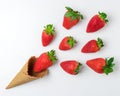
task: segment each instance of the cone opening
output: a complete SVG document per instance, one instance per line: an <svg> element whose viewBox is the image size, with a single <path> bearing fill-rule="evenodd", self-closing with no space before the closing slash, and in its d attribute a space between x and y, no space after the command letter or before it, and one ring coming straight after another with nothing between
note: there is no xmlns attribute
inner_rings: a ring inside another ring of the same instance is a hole
<svg viewBox="0 0 120 96"><path fill-rule="evenodd" d="M36 61L36 60L35 56L34 56L30 58L28 62L28 75L33 76L34 76L33 67Z"/></svg>

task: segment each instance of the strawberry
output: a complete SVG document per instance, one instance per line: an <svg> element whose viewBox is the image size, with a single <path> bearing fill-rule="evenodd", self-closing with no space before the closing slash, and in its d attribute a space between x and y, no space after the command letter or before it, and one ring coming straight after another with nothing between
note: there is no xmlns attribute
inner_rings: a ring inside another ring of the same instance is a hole
<svg viewBox="0 0 120 96"><path fill-rule="evenodd" d="M81 65L78 61L74 60L66 60L68 61L64 61L60 63L60 65L64 71L70 74L74 75L78 74L82 65L82 63Z"/></svg>
<svg viewBox="0 0 120 96"><path fill-rule="evenodd" d="M69 29L75 25L82 19L83 19L83 15L81 14L79 13L81 12L75 11L71 8L70 7L66 7L67 11L64 16L63 22L63 26L64 28Z"/></svg>
<svg viewBox="0 0 120 96"><path fill-rule="evenodd" d="M102 39L98 38L97 40L93 40L87 41L89 42L85 44L82 49L81 52L86 53L93 53L98 51L104 46L103 43Z"/></svg>
<svg viewBox="0 0 120 96"><path fill-rule="evenodd" d="M44 27L45 28L42 33L42 45L45 46L49 45L53 39L54 37L54 32L55 32L54 28L52 24L49 24Z"/></svg>
<svg viewBox="0 0 120 96"><path fill-rule="evenodd" d="M62 50L68 50L74 47L75 44L77 43L75 39L71 36L67 36L63 38L59 45L59 49Z"/></svg>
<svg viewBox="0 0 120 96"><path fill-rule="evenodd" d="M97 58L89 60L86 61L86 64L92 69L96 72L99 73L105 73L107 75L112 72L113 72L113 68L115 64L113 63L114 59L114 57L110 57L112 58L103 59L105 58Z"/></svg>
<svg viewBox="0 0 120 96"><path fill-rule="evenodd" d="M87 26L86 32L89 33L98 31L99 29L103 28L108 21L109 20L105 18L107 18L107 14L103 12L98 12L98 14L93 16L90 20Z"/></svg>
<svg viewBox="0 0 120 96"><path fill-rule="evenodd" d="M35 63L33 68L34 72L40 72L44 70L53 65L53 63L55 63L57 59L56 60L55 51L54 50L50 50L52 51L42 53L37 59Z"/></svg>

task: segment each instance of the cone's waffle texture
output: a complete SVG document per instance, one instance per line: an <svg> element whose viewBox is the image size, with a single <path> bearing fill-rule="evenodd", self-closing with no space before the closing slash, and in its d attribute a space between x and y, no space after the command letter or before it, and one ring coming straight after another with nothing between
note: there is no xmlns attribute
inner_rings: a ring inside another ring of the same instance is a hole
<svg viewBox="0 0 120 96"><path fill-rule="evenodd" d="M32 57L31 57L23 67L21 70L14 78L9 84L6 88L7 89L20 85L31 81L35 80L39 78L41 78L48 74L48 70L47 69L43 71L38 73L34 73L33 71L33 67L36 60L35 56L34 56Z"/></svg>

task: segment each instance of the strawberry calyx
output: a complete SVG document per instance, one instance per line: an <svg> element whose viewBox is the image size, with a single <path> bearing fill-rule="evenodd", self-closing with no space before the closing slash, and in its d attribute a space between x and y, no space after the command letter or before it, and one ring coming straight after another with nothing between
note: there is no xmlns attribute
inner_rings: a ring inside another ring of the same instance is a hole
<svg viewBox="0 0 120 96"><path fill-rule="evenodd" d="M77 42L72 36L68 36L68 41L66 42L70 45L71 49Z"/></svg>
<svg viewBox="0 0 120 96"><path fill-rule="evenodd" d="M102 39L98 37L97 40L97 44L100 50L104 45Z"/></svg>
<svg viewBox="0 0 120 96"><path fill-rule="evenodd" d="M47 53L51 61L54 63L58 60L57 59L55 55L55 50L50 50L52 51L48 51Z"/></svg>
<svg viewBox="0 0 120 96"><path fill-rule="evenodd" d="M65 7L67 10L66 14L65 12L65 17L70 17L72 21L77 19L80 20L78 19L83 19L83 15L79 12L78 11L74 11L73 9L69 7Z"/></svg>
<svg viewBox="0 0 120 96"><path fill-rule="evenodd" d="M54 24L49 24L43 27L45 28L44 31L49 35L54 35L55 29L53 25Z"/></svg>
<svg viewBox="0 0 120 96"><path fill-rule="evenodd" d="M78 62L78 66L77 67L74 71L77 75L78 74L81 68L82 64Z"/></svg>
<svg viewBox="0 0 120 96"><path fill-rule="evenodd" d="M114 61L114 57L110 57L112 58L107 59L109 58L106 58L106 64L103 69L105 74L107 75L112 72L113 72L113 67L116 65L112 62Z"/></svg>
<svg viewBox="0 0 120 96"><path fill-rule="evenodd" d="M102 12L98 12L99 15L101 19L105 21L107 23L108 22L107 15L106 13Z"/></svg>

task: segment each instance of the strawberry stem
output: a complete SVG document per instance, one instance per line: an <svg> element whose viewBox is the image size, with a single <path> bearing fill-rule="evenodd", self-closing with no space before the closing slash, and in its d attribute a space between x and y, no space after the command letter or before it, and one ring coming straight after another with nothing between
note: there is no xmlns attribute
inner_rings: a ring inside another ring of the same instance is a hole
<svg viewBox="0 0 120 96"><path fill-rule="evenodd" d="M102 19L107 23L108 22L107 15L106 13L102 12L98 12L101 19Z"/></svg>
<svg viewBox="0 0 120 96"><path fill-rule="evenodd" d="M49 56L51 61L54 63L58 60L57 59L55 55L55 50L50 50L52 51L47 52L48 56Z"/></svg>
<svg viewBox="0 0 120 96"><path fill-rule="evenodd" d="M97 40L97 44L100 50L104 45L102 39L98 37Z"/></svg>
<svg viewBox="0 0 120 96"><path fill-rule="evenodd" d="M77 19L80 20L78 19L83 19L83 15L79 12L78 11L74 11L73 9L69 7L64 7L68 10L67 11L65 15L66 17L70 17L72 21Z"/></svg>
<svg viewBox="0 0 120 96"><path fill-rule="evenodd" d="M112 62L114 61L114 57L110 57L112 58L107 59L109 58L106 58L106 64L103 69L105 74L107 75L112 72L113 72L113 67L116 65Z"/></svg>
<svg viewBox="0 0 120 96"><path fill-rule="evenodd" d="M69 38L67 42L70 46L71 48L75 46L74 45L78 42L71 36L67 37Z"/></svg>
<svg viewBox="0 0 120 96"><path fill-rule="evenodd" d="M44 29L47 34L50 35L54 35L55 29L54 31L55 27L54 29L53 24L49 24L43 27L46 29Z"/></svg>

